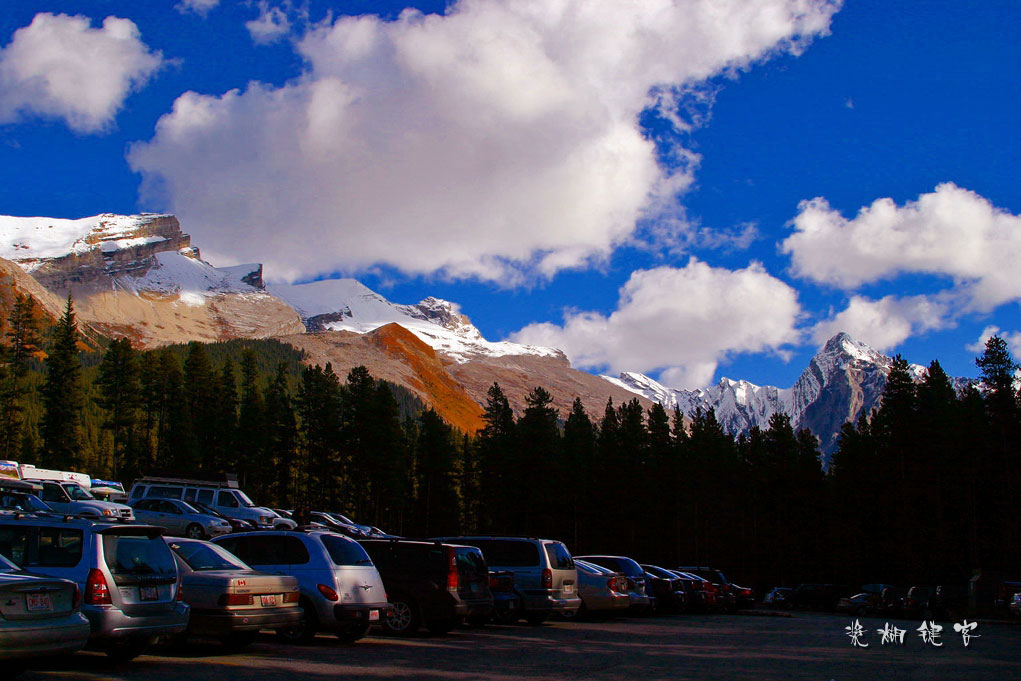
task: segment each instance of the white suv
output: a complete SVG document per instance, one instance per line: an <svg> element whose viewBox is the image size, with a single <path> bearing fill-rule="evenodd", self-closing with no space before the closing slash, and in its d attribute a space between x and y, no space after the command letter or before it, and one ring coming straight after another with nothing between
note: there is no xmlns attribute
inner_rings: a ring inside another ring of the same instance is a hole
<svg viewBox="0 0 1021 681"><path fill-rule="evenodd" d="M39 496L54 510L60 513L81 515L93 518L111 520L115 519L134 520L134 515L131 507L123 504L99 500L77 482L65 481L38 480L33 482L42 486Z"/></svg>

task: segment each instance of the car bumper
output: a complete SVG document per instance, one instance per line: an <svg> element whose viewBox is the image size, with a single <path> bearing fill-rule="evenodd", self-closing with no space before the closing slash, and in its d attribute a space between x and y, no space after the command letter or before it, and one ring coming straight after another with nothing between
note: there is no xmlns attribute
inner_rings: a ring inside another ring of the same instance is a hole
<svg viewBox="0 0 1021 681"><path fill-rule="evenodd" d="M644 611L649 609L652 605L652 601L649 596L631 593L632 594L628 594L630 603L629 602L630 608L636 611Z"/></svg>
<svg viewBox="0 0 1021 681"><path fill-rule="evenodd" d="M581 596L588 611L622 611L627 609L630 605L630 599L627 594L615 592L604 593L588 595L588 594Z"/></svg>
<svg viewBox="0 0 1021 681"><path fill-rule="evenodd" d="M550 594L546 591L539 593L532 593L525 591L523 595L522 602L523 609L527 612L544 612L548 613L569 612L578 610L581 605L581 600L578 596L564 597L556 597Z"/></svg>
<svg viewBox="0 0 1021 681"><path fill-rule="evenodd" d="M332 611L335 626L342 627L357 623L374 624L378 623L382 620L389 606L386 602L377 604L341 605L334 605Z"/></svg>
<svg viewBox="0 0 1021 681"><path fill-rule="evenodd" d="M59 654L70 654L84 647L89 638L91 628L88 620L79 612L60 619L46 619L30 624L6 622L0 626L0 660Z"/></svg>
<svg viewBox="0 0 1021 681"><path fill-rule="evenodd" d="M264 628L271 629L294 627L301 621L302 611L297 607L284 607L280 608L267 608L256 611L192 610L188 625L189 633L216 636L242 631L257 631Z"/></svg>
<svg viewBox="0 0 1021 681"><path fill-rule="evenodd" d="M91 628L90 642L137 636L155 637L172 635L186 631L189 618L189 606L182 602L177 602L173 609L161 613L132 616L113 606L84 606L83 612L90 622Z"/></svg>

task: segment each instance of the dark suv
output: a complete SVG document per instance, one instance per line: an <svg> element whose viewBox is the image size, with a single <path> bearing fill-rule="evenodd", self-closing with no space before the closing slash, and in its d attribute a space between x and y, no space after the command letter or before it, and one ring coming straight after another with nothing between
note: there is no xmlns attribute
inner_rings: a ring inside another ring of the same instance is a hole
<svg viewBox="0 0 1021 681"><path fill-rule="evenodd" d="M380 574L389 598L391 612L380 621L386 632L398 635L411 635L423 624L434 634L446 633L463 620L484 621L493 610L493 598L489 588L489 572L484 558L479 548L432 542L392 539L364 539L359 542L369 555Z"/></svg>

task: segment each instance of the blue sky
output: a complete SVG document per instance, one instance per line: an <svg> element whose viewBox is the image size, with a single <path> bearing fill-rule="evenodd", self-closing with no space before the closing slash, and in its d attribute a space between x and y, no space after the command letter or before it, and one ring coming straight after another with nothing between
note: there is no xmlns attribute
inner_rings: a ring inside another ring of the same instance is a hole
<svg viewBox="0 0 1021 681"><path fill-rule="evenodd" d="M399 303L432 295L458 302L487 338L555 344L591 371L641 370L674 387L697 387L724 376L789 387L821 342L838 329L920 364L936 358L954 375L975 375L976 343L996 328L1021 356L1021 277L1011 276L1021 254L1018 121L1020 46L1010 31L1021 21L1021 4L1005 1L904 3L765 0L730 6L703 1L589 4L570 0L417 3L426 16L400 15L405 2L80 1L15 3L0 19L0 213L75 218L106 212L173 211L213 265L265 261L267 278L300 281L351 275Z"/></svg>

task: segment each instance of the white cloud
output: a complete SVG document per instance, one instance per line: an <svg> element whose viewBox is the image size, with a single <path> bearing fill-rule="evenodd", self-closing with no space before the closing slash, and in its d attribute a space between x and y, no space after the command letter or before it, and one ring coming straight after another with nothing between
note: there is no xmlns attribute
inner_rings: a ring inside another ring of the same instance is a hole
<svg viewBox="0 0 1021 681"><path fill-rule="evenodd" d="M919 195L919 199L899 207L889 198L880 199L861 209L853 219L845 219L822 198L803 202L793 222L795 232L783 242L781 249L792 256L793 271L797 276L847 289L908 273L943 275L953 280L962 312L986 312L1004 303L1021 299L1021 277L1016 276L1016 264L1021 261L1021 217L996 209L985 197L945 182L931 193Z"/></svg>
<svg viewBox="0 0 1021 681"><path fill-rule="evenodd" d="M178 12L182 13L191 12L204 16L219 4L219 0L180 0L175 6Z"/></svg>
<svg viewBox="0 0 1021 681"><path fill-rule="evenodd" d="M151 50L141 41L138 28L132 21L111 16L104 20L101 28L92 28L88 17L38 13L29 26L16 30L10 43L0 51L0 123L16 122L25 114L64 119L71 129L80 133L96 133L108 128L129 93L143 87L163 63L161 52Z"/></svg>
<svg viewBox="0 0 1021 681"><path fill-rule="evenodd" d="M984 352L986 347L986 343L992 336L998 336L1007 342L1008 347L1013 357L1016 359L1021 355L1021 331L1007 332L1002 332L999 327L990 325L985 328L976 342L965 347L970 352L980 354Z"/></svg>
<svg viewBox="0 0 1021 681"><path fill-rule="evenodd" d="M256 19L246 22L245 26L256 44L263 45L275 42L288 34L291 29L291 24L286 11L279 6L270 6L268 2L264 0L258 3L259 15Z"/></svg>
<svg viewBox="0 0 1021 681"><path fill-rule="evenodd" d="M675 173L660 166L653 143L642 136L637 114L658 102L654 90L697 86L713 75L741 68L781 50L797 52L814 36L825 34L839 3L822 0L653 0L637 3L630 0L461 0L440 16L407 11L390 23L373 16L345 17L313 29L297 44L307 71L281 88L257 84L216 97L186 92L159 122L153 140L133 146L128 160L143 177L143 198L175 212L211 257L264 260L269 278L292 279L387 264L409 273L441 272L452 277L477 277L507 284L600 260L633 235L638 220L691 182L691 162ZM695 158L679 149L677 158Z"/></svg>
<svg viewBox="0 0 1021 681"><path fill-rule="evenodd" d="M672 387L698 388L710 384L719 361L734 353L779 351L781 346L799 342L799 334L795 327L800 311L796 290L768 274L758 263L737 271L711 267L693 258L685 268L663 267L635 272L621 290L616 310L607 316L593 312L568 311L563 324L539 323L530 325L510 336L516 342L562 348L577 368L606 369L614 373L624 370L648 373L662 370L661 380Z"/></svg>
<svg viewBox="0 0 1021 681"><path fill-rule="evenodd" d="M910 337L927 331L953 327L954 300L946 296L928 296L924 295L900 297L890 295L878 300L874 300L859 296L852 296L847 308L829 319L817 323L812 330L813 341L821 344L841 330L879 350L890 350Z"/></svg>

